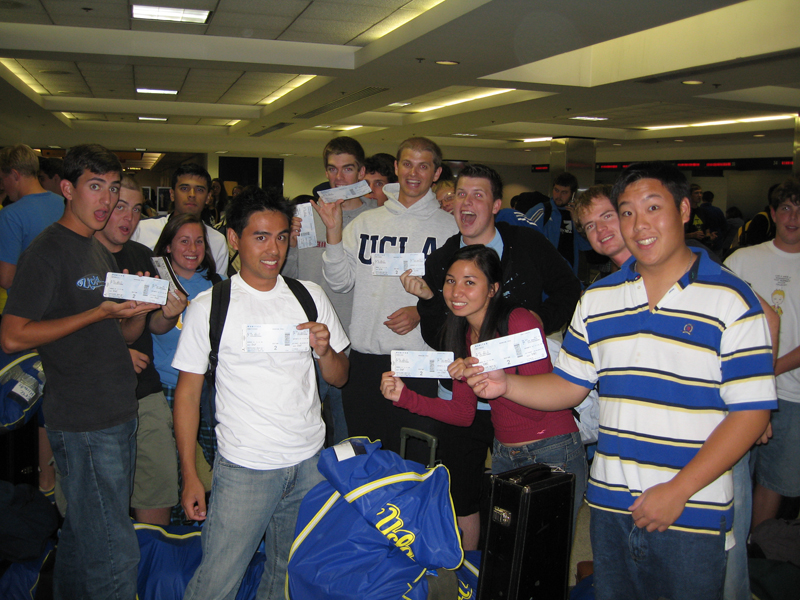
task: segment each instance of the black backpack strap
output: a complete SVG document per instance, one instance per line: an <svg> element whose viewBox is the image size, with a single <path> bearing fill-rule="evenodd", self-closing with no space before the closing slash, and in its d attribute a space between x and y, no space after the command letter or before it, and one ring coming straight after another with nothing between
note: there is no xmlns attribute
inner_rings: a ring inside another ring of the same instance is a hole
<svg viewBox="0 0 800 600"><path fill-rule="evenodd" d="M218 362L218 358L220 342L230 301L231 285L231 280L227 279L215 284L212 288L212 298L209 325L209 330L210 350L208 359L209 365L206 376L209 385L213 387L215 382L215 373Z"/></svg>
<svg viewBox="0 0 800 600"><path fill-rule="evenodd" d="M307 317L309 322L316 322L318 317L317 307L307 288L302 283L295 279L289 277L283 276L285 282L301 305Z"/></svg>

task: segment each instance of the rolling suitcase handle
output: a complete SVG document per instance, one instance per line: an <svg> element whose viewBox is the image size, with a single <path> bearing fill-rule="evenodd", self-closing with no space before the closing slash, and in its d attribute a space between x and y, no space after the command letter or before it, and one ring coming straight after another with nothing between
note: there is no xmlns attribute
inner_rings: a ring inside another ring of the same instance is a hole
<svg viewBox="0 0 800 600"><path fill-rule="evenodd" d="M401 435L400 446L400 456L405 459L407 438L411 437L425 441L430 450L429 459L427 466L429 468L433 468L436 463L436 453L438 446L438 439L434 436L413 428L403 427L400 431Z"/></svg>

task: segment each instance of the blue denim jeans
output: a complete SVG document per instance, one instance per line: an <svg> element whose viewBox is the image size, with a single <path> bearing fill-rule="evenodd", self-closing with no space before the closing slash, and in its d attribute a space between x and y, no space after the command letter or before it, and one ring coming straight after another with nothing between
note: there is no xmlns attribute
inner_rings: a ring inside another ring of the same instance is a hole
<svg viewBox="0 0 800 600"><path fill-rule="evenodd" d="M87 432L67 432L48 429L47 433L60 476L60 485L67 502L67 510L59 541L54 574L54 600L72 600L78 598L131 600L136 597L139 546L129 513L130 496L132 492L136 447L137 420L135 419L120 425L102 430Z"/></svg>
<svg viewBox="0 0 800 600"><path fill-rule="evenodd" d="M670 600L719 600L722 596L726 565L725 536L692 533L670 529L664 532L636 528L630 513L619 513L591 508L590 526L594 566L596 600L654 600L664 598Z"/></svg>
<svg viewBox="0 0 800 600"><path fill-rule="evenodd" d="M212 496L201 539L203 555L201 563L186 589L184 600L207 599L234 599L237 593L247 567L265 534L266 564L257 595L258 600L283 600L288 558L301 501L309 490L324 479L316 467L319 454L292 467L272 470L254 470L234 464L217 453L213 471Z"/></svg>
<svg viewBox="0 0 800 600"><path fill-rule="evenodd" d="M326 426L330 426L332 430L326 436L329 445L335 445L349 437L347 424L344 412L341 389L331 385L324 380L319 370L319 366L316 365L318 388L321 404L322 402L324 412L331 416L326 417Z"/></svg>
<svg viewBox="0 0 800 600"><path fill-rule="evenodd" d="M749 535L752 513L752 482L750 474L750 454L748 451L733 468L734 504L734 516L733 529L736 545L728 551L724 591L724 600L751 600L746 542Z"/></svg>
<svg viewBox="0 0 800 600"><path fill-rule="evenodd" d="M573 534L578 513L586 491L588 470L584 448L579 431L568 434L563 434L540 440L518 447L505 446L495 438L492 455L492 473L496 474L537 463L546 464L553 468L575 474L575 492L573 508Z"/></svg>

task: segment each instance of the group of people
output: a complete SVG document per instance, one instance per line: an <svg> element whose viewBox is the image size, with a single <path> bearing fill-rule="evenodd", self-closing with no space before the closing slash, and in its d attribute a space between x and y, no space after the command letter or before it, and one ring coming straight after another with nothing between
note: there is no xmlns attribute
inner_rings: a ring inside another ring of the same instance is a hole
<svg viewBox="0 0 800 600"><path fill-rule="evenodd" d="M746 455L758 440L770 441L754 450L756 486L752 513L766 519L781 497L800 495L794 456L799 389L796 274L800 247L800 188L787 181L775 196L776 239L731 255L728 269L685 242L684 225L693 219L689 184L679 170L664 163L638 163L628 166L614 186L593 186L578 196L576 179L567 173L554 180L553 197L528 214L499 218L504 190L500 176L488 166L469 163L438 199L432 188L442 174L442 152L432 140L410 137L393 156L367 157L357 140L342 136L327 143L322 160L330 188L368 181L370 194L335 201L311 200L317 240L313 247L296 247L302 224L293 204L275 192L247 186L224 206L224 235L201 220L213 183L203 167L181 165L172 178L173 211L166 217L141 220L142 192L110 151L98 145L75 146L64 157L60 196L49 198L53 221L28 232L14 261L0 253L0 283L11 291L0 325L0 342L7 353L37 347L48 379L43 416L67 506L56 563L56 597L135 597L138 547L128 513L150 523L166 523L178 497L188 519L203 521L203 558L186 591L186 598L234 597L250 559L265 537L267 560L258 598L282 598L295 523L303 495L322 479L315 466L326 437L321 401L330 413L331 444L353 435L379 439L385 449L399 451L401 427L418 428L439 438L439 457L451 473L451 491L465 549L476 548L480 530L479 491L488 451L495 473L538 462L576 474L575 514L585 498L590 505L597 598L692 598L737 597L748 584L740 569L750 518L750 477ZM519 332L558 333L567 328L559 355L488 374L469 353L472 344ZM172 289L164 306L102 297L106 272L154 273L151 256L167 258L183 290ZM390 368L392 350L433 350L454 352L447 380L398 378ZM596 387L600 395L600 430L591 473L572 410ZM425 275L373 275L373 258L380 253L423 253ZM589 248L610 259L619 270L584 290L575 275L578 253ZM196 468L197 442L214 470L210 501ZM0 167L7 190L26 169L0 151ZM284 330L282 351L266 350L266 325ZM409 443L408 458L427 463L427 449ZM20 214L44 212L21 195ZM229 255L241 266L227 281Z"/></svg>

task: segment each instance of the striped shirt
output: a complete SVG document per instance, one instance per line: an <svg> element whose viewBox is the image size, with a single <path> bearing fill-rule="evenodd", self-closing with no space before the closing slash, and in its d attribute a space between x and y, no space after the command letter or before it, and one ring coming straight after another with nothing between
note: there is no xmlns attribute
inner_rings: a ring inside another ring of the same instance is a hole
<svg viewBox="0 0 800 600"><path fill-rule="evenodd" d="M669 480L693 458L709 436L730 411L777 408L769 331L757 298L746 284L701 252L691 269L668 291L651 312L643 280L634 269L634 259L629 260L620 271L590 287L577 307L554 371L567 380L590 389L599 380L600 402L600 434L587 492L588 504L602 510L624 512L644 490ZM726 531L730 531L733 519L733 484L730 470L691 497L672 528L701 533L720 533L720 517L725 517Z"/></svg>

